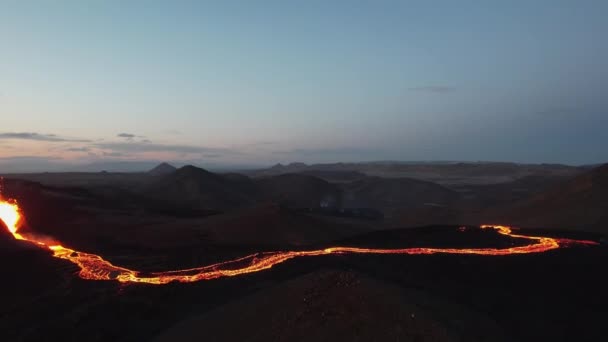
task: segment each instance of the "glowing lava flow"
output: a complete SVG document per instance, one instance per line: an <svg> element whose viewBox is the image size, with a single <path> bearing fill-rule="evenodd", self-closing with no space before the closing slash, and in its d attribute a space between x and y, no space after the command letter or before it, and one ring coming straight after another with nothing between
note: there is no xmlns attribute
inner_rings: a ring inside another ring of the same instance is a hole
<svg viewBox="0 0 608 342"><path fill-rule="evenodd" d="M257 272L268 269L276 265L297 257L336 254L435 254L439 253L479 255L504 255L534 253L538 253L556 249L561 246L575 244L596 245L597 242L545 237L530 236L514 234L511 227L486 225L480 227L484 229L495 229L500 234L513 238L528 239L530 244L523 246L504 248L417 248L391 249L377 249L350 247L332 247L319 250L301 251L285 251L256 253L237 259L201 267L181 270L161 272L155 272L147 274L114 265L97 255L80 252L58 245L52 245L34 236L18 234L18 230L22 221L22 214L16 202L12 201L5 201L0 198L0 220L4 222L15 239L28 241L53 252L54 257L67 260L77 265L80 269L79 276L84 279L97 280L115 280L121 282L164 284L175 281L182 282L192 282Z"/></svg>

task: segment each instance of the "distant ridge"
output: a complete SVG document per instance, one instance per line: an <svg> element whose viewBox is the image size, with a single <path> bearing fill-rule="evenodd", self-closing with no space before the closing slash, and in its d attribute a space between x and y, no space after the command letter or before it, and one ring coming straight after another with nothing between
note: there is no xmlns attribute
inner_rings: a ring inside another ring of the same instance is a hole
<svg viewBox="0 0 608 342"><path fill-rule="evenodd" d="M176 171L178 169L165 161L157 166L152 169L148 171L148 174L155 176L162 176L170 174Z"/></svg>
<svg viewBox="0 0 608 342"><path fill-rule="evenodd" d="M356 172L368 176L375 176L385 178L412 178L444 184L474 180L479 183L497 183L511 181L523 177L532 175L555 176L575 176L588 170L580 167L556 164L523 164L507 162L403 162L379 161L377 162L364 162L350 163L340 162L336 163L314 164L310 165L298 162L291 163L287 165L277 164L269 168L249 171L247 174L254 177L273 176L288 173L321 172Z"/></svg>
<svg viewBox="0 0 608 342"><path fill-rule="evenodd" d="M274 173L282 174L283 173L292 173L302 171L309 167L307 164L299 162L293 162L286 165L284 165L280 163L278 163L267 169Z"/></svg>

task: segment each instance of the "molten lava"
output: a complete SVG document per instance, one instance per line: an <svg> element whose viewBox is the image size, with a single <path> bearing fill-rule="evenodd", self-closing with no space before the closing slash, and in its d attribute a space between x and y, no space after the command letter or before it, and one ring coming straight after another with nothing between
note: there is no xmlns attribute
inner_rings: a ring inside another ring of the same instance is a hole
<svg viewBox="0 0 608 342"><path fill-rule="evenodd" d="M5 201L0 198L0 220L4 222L7 227L9 231L16 239L21 240L25 239L17 232L21 219L21 213L18 206L15 201Z"/></svg>
<svg viewBox="0 0 608 342"><path fill-rule="evenodd" d="M511 227L505 226L483 225L481 229L494 229L500 234L513 238L525 239L531 242L527 245L507 248L429 248L379 249L351 247L332 247L319 250L297 251L260 252L240 258L206 266L188 269L162 272L156 272L143 275L139 272L114 265L98 255L81 252L64 247L58 244L50 244L41 239L29 234L19 235L18 231L23 220L22 214L16 201L7 201L0 199L0 220L4 222L15 239L28 241L53 252L54 257L70 261L80 268L80 278L94 280L115 280L121 282L160 284L166 284L173 281L184 282L192 282L257 272L268 269L276 265L297 257L314 256L334 254L435 254L439 253L481 255L504 255L534 253L543 252L574 244L595 245L597 242L556 238L521 235L513 233Z"/></svg>

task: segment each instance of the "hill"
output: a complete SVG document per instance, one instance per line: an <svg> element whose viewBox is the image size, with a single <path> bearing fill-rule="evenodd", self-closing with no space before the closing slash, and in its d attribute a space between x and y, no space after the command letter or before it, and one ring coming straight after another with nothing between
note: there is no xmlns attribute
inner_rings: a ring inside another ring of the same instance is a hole
<svg viewBox="0 0 608 342"><path fill-rule="evenodd" d="M157 166L152 169L148 171L148 174L154 176L163 176L172 173L177 170L177 168L165 162L163 162Z"/></svg>
<svg viewBox="0 0 608 342"><path fill-rule="evenodd" d="M308 171L304 171L299 173L302 174L317 177L325 180L329 182L336 183L350 182L362 179L367 177L366 175L360 172L354 171L333 171L313 170Z"/></svg>
<svg viewBox="0 0 608 342"><path fill-rule="evenodd" d="M324 180L313 176L301 174L283 174L283 175L261 178L256 180L257 185L263 198L283 205L288 207L303 208L311 208L323 206L330 207L340 206L342 194L339 187Z"/></svg>
<svg viewBox="0 0 608 342"><path fill-rule="evenodd" d="M218 245L256 245L263 249L283 248L287 246L299 246L325 243L358 234L368 232L376 228L371 225L367 225L363 222L337 222L333 220L327 220L323 218L299 213L272 203L266 203L239 209L202 219L197 221L196 225L191 228L194 235L204 235L209 242Z"/></svg>
<svg viewBox="0 0 608 342"><path fill-rule="evenodd" d="M253 180L246 176L234 173L224 174L213 173L193 166L185 166L153 183L147 188L147 196L170 206L184 209L207 210L218 210L223 211L262 202L274 202L287 207L300 208L318 207L325 203L329 205L338 205L341 197L340 188L316 177L297 174L286 174L277 176L261 178Z"/></svg>
<svg viewBox="0 0 608 342"><path fill-rule="evenodd" d="M493 184L512 181L527 176L542 176L561 177L578 175L585 171L585 168L558 164L524 164L504 162L408 162L389 161L383 162L339 163L317 164L308 165L301 163L293 163L286 165L278 164L270 168L247 172L252 176L269 176L290 173L298 173L314 171L351 172L358 172L366 175L387 178L412 178L435 182L444 185L479 184Z"/></svg>
<svg viewBox="0 0 608 342"><path fill-rule="evenodd" d="M591 170L571 180L559 184L527 200L521 201L515 204L491 210L486 214L487 218L501 222L509 222L523 226L533 226L597 231L608 232L608 227L603 223L608 222L608 164Z"/></svg>
<svg viewBox="0 0 608 342"><path fill-rule="evenodd" d="M254 195L250 193L249 181L241 179L236 180L213 173L203 169L189 165L181 168L170 174L163 177L158 181L150 185L147 190L147 195L156 200L171 206L185 209L208 210L222 210L242 206L252 202Z"/></svg>
<svg viewBox="0 0 608 342"><path fill-rule="evenodd" d="M390 178L368 177L367 178L344 185L344 198L343 203L345 207L361 207L377 209L389 214L396 210L417 208L430 205L433 206L443 206L451 204L459 198L458 193L440 185L430 182L407 178Z"/></svg>

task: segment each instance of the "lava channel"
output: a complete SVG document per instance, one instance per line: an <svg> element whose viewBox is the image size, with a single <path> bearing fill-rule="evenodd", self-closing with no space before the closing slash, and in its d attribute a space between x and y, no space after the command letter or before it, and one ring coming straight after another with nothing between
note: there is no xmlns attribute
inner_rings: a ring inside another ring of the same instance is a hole
<svg viewBox="0 0 608 342"><path fill-rule="evenodd" d="M172 282L182 282L186 283L240 275L262 271L294 258L335 254L404 254L408 255L419 254L458 254L496 256L535 253L540 253L572 245L599 245L593 241L567 239L515 234L510 226L490 225L481 225L480 229L494 229L500 234L508 237L528 240L529 244L521 246L505 248L431 248L425 247L394 249L386 249L351 247L331 247L317 250L262 252L249 255L236 259L200 267L187 269L161 272L144 273L115 265L98 255L77 251L58 244L52 244L34 235L18 233L19 229L24 221L24 216L15 200L4 200L0 197L0 219L6 226L15 239L27 241L52 252L53 257L70 261L80 268L79 275L82 279L95 280L112 280L124 283L135 283L166 284Z"/></svg>

